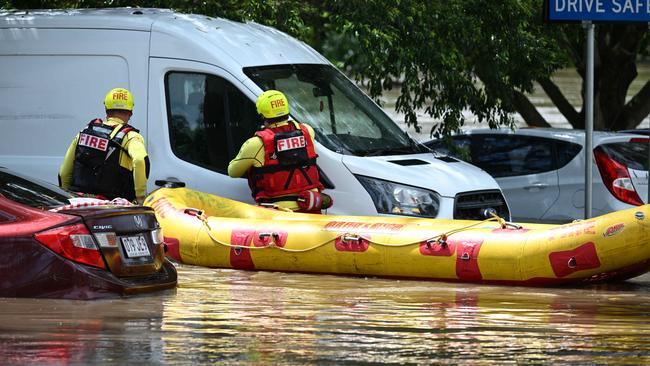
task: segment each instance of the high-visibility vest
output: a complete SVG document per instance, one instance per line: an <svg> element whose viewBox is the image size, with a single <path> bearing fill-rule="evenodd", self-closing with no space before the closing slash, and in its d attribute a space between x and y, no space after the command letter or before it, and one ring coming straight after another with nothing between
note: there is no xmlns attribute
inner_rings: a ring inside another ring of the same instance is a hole
<svg viewBox="0 0 650 366"><path fill-rule="evenodd" d="M264 165L260 167L254 167L249 170L248 180L254 199L259 202L265 199L295 193L314 188L323 189L319 176L316 160L317 156L314 146L313 139L305 125L293 122L282 126L269 128L258 131L255 135L261 138L264 146Z"/></svg>
<svg viewBox="0 0 650 366"><path fill-rule="evenodd" d="M98 118L89 123L85 129L80 132L77 142L73 167L73 177L70 189L79 192L104 196L108 199L120 197L130 200L135 199L135 194L133 174L131 170L120 165L120 152L128 153L122 146L123 141L129 131L140 132L129 124L122 124L114 126L104 124L102 120ZM113 137L110 136L117 130Z"/></svg>

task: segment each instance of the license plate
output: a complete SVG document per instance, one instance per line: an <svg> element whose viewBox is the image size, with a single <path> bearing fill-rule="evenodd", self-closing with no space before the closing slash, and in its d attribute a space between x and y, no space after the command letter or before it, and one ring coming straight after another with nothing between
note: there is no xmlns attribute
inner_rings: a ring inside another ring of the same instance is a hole
<svg viewBox="0 0 650 366"><path fill-rule="evenodd" d="M145 240L143 236L129 236L127 237L121 237L121 241L124 249L126 253L129 258L148 256L150 256L149 249Z"/></svg>

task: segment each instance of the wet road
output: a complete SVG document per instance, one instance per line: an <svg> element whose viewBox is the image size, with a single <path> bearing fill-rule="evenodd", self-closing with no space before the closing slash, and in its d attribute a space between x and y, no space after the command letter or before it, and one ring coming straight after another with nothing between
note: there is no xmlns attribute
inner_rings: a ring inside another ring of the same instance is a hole
<svg viewBox="0 0 650 366"><path fill-rule="evenodd" d="M280 365L339 364L551 364L650 364L650 274L621 284L593 287L548 289L457 284L210 269L179 265L179 288L159 294L113 300L86 301L17 299L0 298L0 358L3 364L228 364Z"/></svg>

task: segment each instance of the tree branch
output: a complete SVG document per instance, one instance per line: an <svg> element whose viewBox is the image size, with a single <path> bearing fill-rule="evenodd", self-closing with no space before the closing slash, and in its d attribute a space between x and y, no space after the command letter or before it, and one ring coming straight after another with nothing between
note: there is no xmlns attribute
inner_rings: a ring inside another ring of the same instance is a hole
<svg viewBox="0 0 650 366"><path fill-rule="evenodd" d="M526 96L521 92L514 89L512 101L514 106L516 110L522 117L528 126L535 127L552 127L548 123Z"/></svg>
<svg viewBox="0 0 650 366"><path fill-rule="evenodd" d="M553 81L548 78L543 79L537 80L547 95L570 124L574 127L580 124L580 116L573 106L571 105L557 85Z"/></svg>
<svg viewBox="0 0 650 366"><path fill-rule="evenodd" d="M627 117L628 122L626 128L636 128L650 112L650 81L648 81L637 93L634 97L627 102L622 113Z"/></svg>

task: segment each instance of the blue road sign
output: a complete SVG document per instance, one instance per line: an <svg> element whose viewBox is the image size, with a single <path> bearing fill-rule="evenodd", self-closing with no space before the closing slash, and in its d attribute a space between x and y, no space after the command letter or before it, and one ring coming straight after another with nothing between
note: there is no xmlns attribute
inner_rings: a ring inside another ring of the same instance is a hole
<svg viewBox="0 0 650 366"><path fill-rule="evenodd" d="M609 21L618 22L650 22L650 0L547 0L547 19L550 21L592 21L605 22Z"/></svg>

